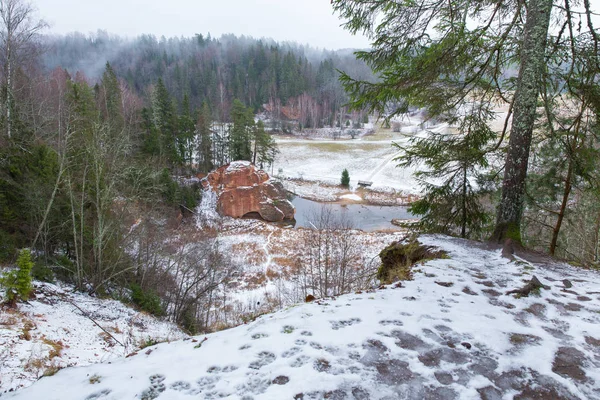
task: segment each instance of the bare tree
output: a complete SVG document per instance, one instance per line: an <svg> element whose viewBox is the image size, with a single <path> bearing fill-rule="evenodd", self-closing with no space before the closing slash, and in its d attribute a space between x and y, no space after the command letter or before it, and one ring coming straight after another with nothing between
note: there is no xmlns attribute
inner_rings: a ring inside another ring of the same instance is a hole
<svg viewBox="0 0 600 400"><path fill-rule="evenodd" d="M6 130L9 139L12 134L14 103L14 77L15 71L23 60L34 53L35 49L35 41L36 37L40 31L48 26L43 20L36 20L34 17L35 10L33 6L25 0L0 0L0 22L2 25L0 28L0 43L6 91L5 98Z"/></svg>
<svg viewBox="0 0 600 400"><path fill-rule="evenodd" d="M376 266L364 257L360 250L360 246L354 233L352 223L344 214L336 215L330 207L324 206L314 212L311 218L312 229L307 231L305 239L306 254L303 261L303 267L298 271L301 276L300 280L306 294L312 294L318 297L336 296L356 290L363 289L371 284L376 271Z"/></svg>

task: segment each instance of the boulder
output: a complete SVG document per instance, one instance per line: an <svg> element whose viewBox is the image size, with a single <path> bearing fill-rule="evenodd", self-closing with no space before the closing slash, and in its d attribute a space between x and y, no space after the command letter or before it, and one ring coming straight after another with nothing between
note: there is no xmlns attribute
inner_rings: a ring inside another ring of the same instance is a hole
<svg viewBox="0 0 600 400"><path fill-rule="evenodd" d="M248 161L235 161L212 172L202 181L204 189L214 191L217 195L217 211L222 215L239 218L251 213L257 213L266 221L274 222L294 218L295 208L287 199L287 194L281 182L271 179L267 173L257 168Z"/></svg>

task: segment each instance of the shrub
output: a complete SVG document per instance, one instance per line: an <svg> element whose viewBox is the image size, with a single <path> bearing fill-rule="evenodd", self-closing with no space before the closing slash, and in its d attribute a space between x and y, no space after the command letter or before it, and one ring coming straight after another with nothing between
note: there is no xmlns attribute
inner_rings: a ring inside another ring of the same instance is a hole
<svg viewBox="0 0 600 400"><path fill-rule="evenodd" d="M72 260L70 260L68 256L64 255L58 255L53 261L56 266L54 270L55 275L57 279L62 281L71 283L75 282L76 268Z"/></svg>
<svg viewBox="0 0 600 400"><path fill-rule="evenodd" d="M350 181L349 173L347 169L344 169L342 172L341 181L341 185L344 187L349 187Z"/></svg>
<svg viewBox="0 0 600 400"><path fill-rule="evenodd" d="M139 348L142 349L156 345L160 343L162 343L161 342L153 338L149 337L146 339L141 340L139 344Z"/></svg>
<svg viewBox="0 0 600 400"><path fill-rule="evenodd" d="M174 204L178 201L178 192L179 186L177 182L173 180L168 169L164 168L160 175L159 180L161 187L161 191L164 199L167 203Z"/></svg>
<svg viewBox="0 0 600 400"><path fill-rule="evenodd" d="M16 250L15 244L15 240L13 236L2 230L0 230L0 262L7 262L13 260Z"/></svg>
<svg viewBox="0 0 600 400"><path fill-rule="evenodd" d="M179 187L180 196L179 194L180 200L180 204L181 204L190 209L194 209L198 205L200 198L200 193L198 185L187 186L183 185Z"/></svg>
<svg viewBox="0 0 600 400"><path fill-rule="evenodd" d="M46 282L50 282L50 283L54 282L54 274L52 270L45 263L37 262L33 265L32 273L32 277L36 280Z"/></svg>
<svg viewBox="0 0 600 400"><path fill-rule="evenodd" d="M397 280L412 280L412 266L418 262L438 258L442 258L446 257L446 252L439 250L434 250L434 247L424 245L415 239L410 239L407 243L395 242L383 249L379 255L382 263L377 272L377 278L384 283L390 283Z"/></svg>
<svg viewBox="0 0 600 400"><path fill-rule="evenodd" d="M0 284L5 287L6 291L5 293L7 302L15 304L14 303L19 300L24 301L28 300L33 289L31 281L31 272L33 267L33 263L31 259L31 252L27 249L22 249L17 260L17 269L6 273L0 280Z"/></svg>
<svg viewBox="0 0 600 400"><path fill-rule="evenodd" d="M131 294L131 301L143 310L151 314L156 316L160 316L164 315L164 311L162 306L160 297L154 292L149 290L147 291L143 290L141 286L137 284L130 284Z"/></svg>

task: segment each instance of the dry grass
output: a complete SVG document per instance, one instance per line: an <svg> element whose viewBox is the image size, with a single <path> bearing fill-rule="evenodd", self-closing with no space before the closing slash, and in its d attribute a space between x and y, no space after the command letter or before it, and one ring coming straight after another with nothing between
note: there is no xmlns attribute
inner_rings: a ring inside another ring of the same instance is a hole
<svg viewBox="0 0 600 400"><path fill-rule="evenodd" d="M248 264L253 265L260 265L266 263L266 255L263 249L259 244L250 242L251 243L239 243L233 244L230 248L231 253L238 255L243 255L244 259Z"/></svg>
<svg viewBox="0 0 600 400"><path fill-rule="evenodd" d="M100 332L99 335L104 341L108 347L113 347L115 346L115 342L111 335L105 332Z"/></svg>
<svg viewBox="0 0 600 400"><path fill-rule="evenodd" d="M44 377L51 376L55 375L62 367L52 364L49 366L44 370L43 375Z"/></svg>
<svg viewBox="0 0 600 400"><path fill-rule="evenodd" d="M16 317L12 315L4 315L0 317L0 325L7 327L13 326L16 325L17 321L18 321Z"/></svg>
<svg viewBox="0 0 600 400"><path fill-rule="evenodd" d="M48 358L51 360L56 357L60 357L64 348L64 345L62 341L55 341L48 339L44 337L42 340L43 343L51 347L52 349L50 350Z"/></svg>
<svg viewBox="0 0 600 400"><path fill-rule="evenodd" d="M293 255L291 256L286 256L280 255L272 258L272 262L280 267L285 270L293 269L297 268L297 267L299 263L298 257Z"/></svg>
<svg viewBox="0 0 600 400"><path fill-rule="evenodd" d="M263 273L252 273L254 274L249 274L244 277L244 281L247 283L248 289L253 289L262 286L268 281L267 276Z"/></svg>
<svg viewBox="0 0 600 400"><path fill-rule="evenodd" d="M279 278L281 275L282 274L276 271L271 268L267 268L267 270L265 273L266 277L271 280Z"/></svg>
<svg viewBox="0 0 600 400"><path fill-rule="evenodd" d="M32 372L36 373L42 369L45 368L46 364L46 360L43 358L30 358L24 366L24 370L28 372Z"/></svg>
<svg viewBox="0 0 600 400"><path fill-rule="evenodd" d="M29 341L33 338L30 332L31 330L36 329L36 325L30 320L24 319L22 320L23 324L22 332L19 338L23 340Z"/></svg>

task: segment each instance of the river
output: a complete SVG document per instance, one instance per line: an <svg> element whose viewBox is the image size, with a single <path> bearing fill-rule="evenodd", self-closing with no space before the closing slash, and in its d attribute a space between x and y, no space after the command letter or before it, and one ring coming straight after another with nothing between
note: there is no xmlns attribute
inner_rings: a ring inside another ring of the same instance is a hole
<svg viewBox="0 0 600 400"><path fill-rule="evenodd" d="M366 231L373 231L389 229L394 230L401 229L391 223L391 219L414 219L405 206L387 206L367 205L356 203L322 203L309 200L296 196L291 201L296 208L295 223L294 227L314 228L318 224L316 221L322 209L327 210L338 220L349 221L352 227ZM292 224L284 222L283 226L289 226Z"/></svg>

